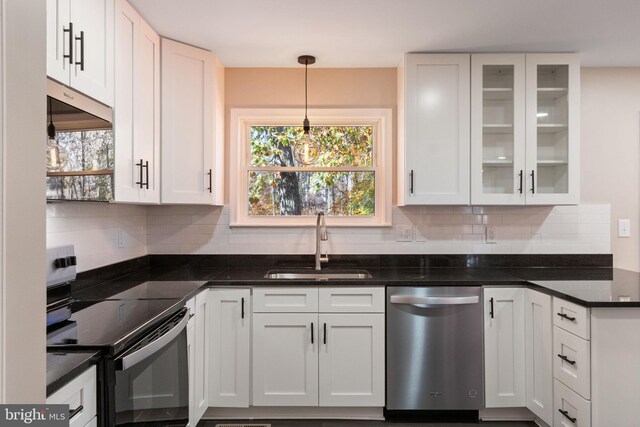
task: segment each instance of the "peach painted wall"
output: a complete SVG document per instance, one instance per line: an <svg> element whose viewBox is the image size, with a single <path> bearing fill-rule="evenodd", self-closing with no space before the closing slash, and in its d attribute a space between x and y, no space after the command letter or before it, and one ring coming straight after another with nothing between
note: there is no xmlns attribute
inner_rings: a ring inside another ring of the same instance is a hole
<svg viewBox="0 0 640 427"><path fill-rule="evenodd" d="M396 80L397 72L396 68L368 68L364 69L352 68L337 69L317 68L310 66L308 72L308 102L309 108L351 107L356 108L393 108L393 129L396 125L397 85ZM229 130L230 109L235 108L258 108L262 107L285 108L304 107L304 67L296 68L225 68L226 136L225 164L229 164L230 143ZM227 168L225 183L225 203L229 203L229 172ZM395 164L395 131L394 134L394 147L392 163ZM314 117L309 117L312 125ZM395 189L395 177L393 186Z"/></svg>

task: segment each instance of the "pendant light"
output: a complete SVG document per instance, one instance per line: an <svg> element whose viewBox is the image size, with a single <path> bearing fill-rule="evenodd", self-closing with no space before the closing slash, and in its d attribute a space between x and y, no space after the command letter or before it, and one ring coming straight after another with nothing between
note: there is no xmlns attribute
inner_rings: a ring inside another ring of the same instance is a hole
<svg viewBox="0 0 640 427"><path fill-rule="evenodd" d="M319 153L319 145L312 139L310 132L310 124L307 116L308 98L308 65L314 64L316 60L314 56L306 55L298 56L298 63L305 65L305 117L303 123L303 137L294 144L294 159L300 164L307 165L311 165L317 160Z"/></svg>
<svg viewBox="0 0 640 427"><path fill-rule="evenodd" d="M60 147L56 140L56 130L53 122L52 109L52 101L49 96L49 116L50 120L47 129L48 138L47 145L47 171L58 171L63 167L66 157Z"/></svg>

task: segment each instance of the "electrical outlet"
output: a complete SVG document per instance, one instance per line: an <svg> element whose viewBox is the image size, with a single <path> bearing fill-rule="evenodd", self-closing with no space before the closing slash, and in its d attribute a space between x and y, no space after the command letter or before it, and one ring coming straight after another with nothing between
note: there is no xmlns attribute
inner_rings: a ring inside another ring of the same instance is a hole
<svg viewBox="0 0 640 427"><path fill-rule="evenodd" d="M486 229L486 243L497 243L496 228L492 226L487 226Z"/></svg>
<svg viewBox="0 0 640 427"><path fill-rule="evenodd" d="M618 237L626 238L631 237L630 223L630 219L619 219L618 222Z"/></svg>
<svg viewBox="0 0 640 427"><path fill-rule="evenodd" d="M125 246L125 241L124 230L120 229L119 231L118 229L118 248L124 248Z"/></svg>
<svg viewBox="0 0 640 427"><path fill-rule="evenodd" d="M409 225L399 225L395 227L396 235L396 241L399 242L408 242L413 241L413 226Z"/></svg>

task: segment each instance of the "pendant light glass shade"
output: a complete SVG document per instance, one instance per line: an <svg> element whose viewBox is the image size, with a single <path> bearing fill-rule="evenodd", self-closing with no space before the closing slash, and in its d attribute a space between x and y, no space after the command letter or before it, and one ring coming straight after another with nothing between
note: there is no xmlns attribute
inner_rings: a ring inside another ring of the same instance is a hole
<svg viewBox="0 0 640 427"><path fill-rule="evenodd" d="M310 131L310 126L307 114L307 102L308 98L307 81L307 69L308 65L315 63L315 57L307 55L298 57L298 62L305 65L305 117L303 123L303 127L304 131L302 136L295 144L293 148L294 157L298 164L311 165L318 159L320 148L318 144L314 140Z"/></svg>
<svg viewBox="0 0 640 427"><path fill-rule="evenodd" d="M46 147L47 159L47 171L59 171L66 165L67 159L66 153L56 141L56 132L53 120L51 106L51 98L49 98L49 109L50 121L47 130L48 138Z"/></svg>

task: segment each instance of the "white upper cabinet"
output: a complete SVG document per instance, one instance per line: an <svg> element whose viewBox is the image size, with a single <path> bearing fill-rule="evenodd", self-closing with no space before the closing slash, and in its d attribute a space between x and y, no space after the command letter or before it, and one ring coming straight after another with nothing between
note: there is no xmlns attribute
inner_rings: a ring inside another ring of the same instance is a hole
<svg viewBox="0 0 640 427"><path fill-rule="evenodd" d="M579 200L579 148L580 134L580 69L578 56L574 54L527 54L526 59L527 115L526 171L528 175L527 186L527 204L577 204Z"/></svg>
<svg viewBox="0 0 640 427"><path fill-rule="evenodd" d="M115 41L116 45L115 66L114 130L115 138L115 201L120 202L147 203L160 203L160 43L158 35L154 31L125 0L116 0L115 23Z"/></svg>
<svg viewBox="0 0 640 427"><path fill-rule="evenodd" d="M479 54L472 56L471 87L471 145L472 155L471 172L472 204L523 204L525 199L525 75L525 54Z"/></svg>
<svg viewBox="0 0 640 427"><path fill-rule="evenodd" d="M470 54L406 54L404 68L399 77L398 161L398 205L427 204L466 205L470 204L470 188L469 184L470 162Z"/></svg>
<svg viewBox="0 0 640 427"><path fill-rule="evenodd" d="M109 106L113 106L114 90L114 0L47 0L47 75Z"/></svg>
<svg viewBox="0 0 640 427"><path fill-rule="evenodd" d="M576 204L579 196L579 66L577 56L572 54L472 54L472 104L471 113L472 129L471 196L472 204Z"/></svg>
<svg viewBox="0 0 640 427"><path fill-rule="evenodd" d="M223 204L224 120L224 67L214 54L208 51L166 39L162 39L161 83L162 97L161 107L162 129L161 147L162 151L162 162L161 175L162 183L161 202L169 204Z"/></svg>

